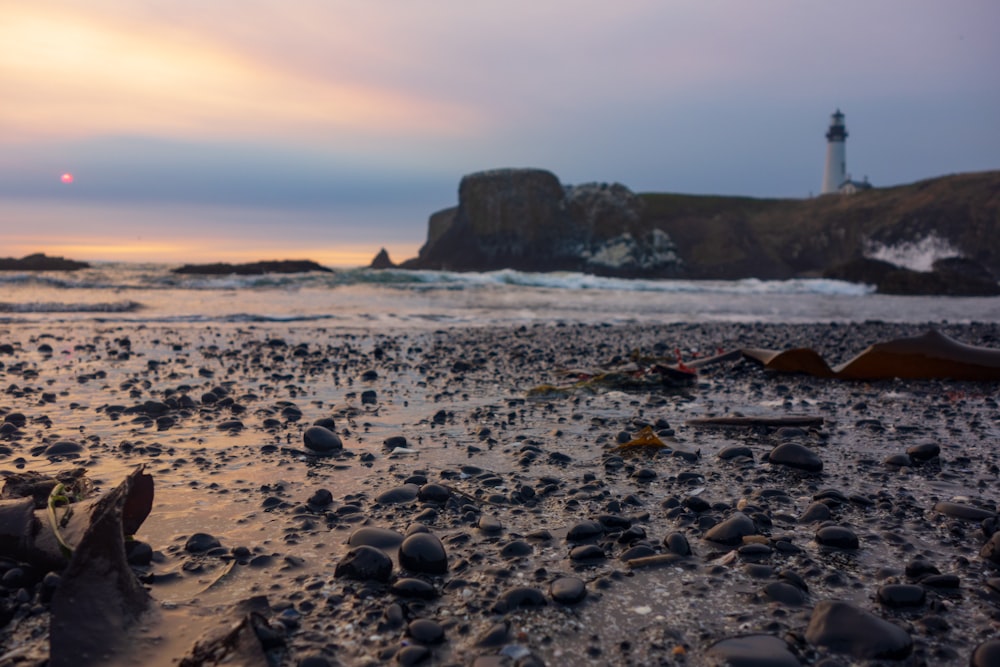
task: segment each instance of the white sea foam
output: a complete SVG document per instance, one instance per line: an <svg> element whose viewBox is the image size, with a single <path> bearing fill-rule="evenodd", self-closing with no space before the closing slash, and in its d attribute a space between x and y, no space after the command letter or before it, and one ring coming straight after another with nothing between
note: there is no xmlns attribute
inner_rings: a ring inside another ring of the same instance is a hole
<svg viewBox="0 0 1000 667"><path fill-rule="evenodd" d="M931 271L934 262L940 259L951 257L961 256L961 252L948 241L932 233L922 239L890 245L875 243L869 243L865 253L867 257L888 262L898 266L917 271Z"/></svg>

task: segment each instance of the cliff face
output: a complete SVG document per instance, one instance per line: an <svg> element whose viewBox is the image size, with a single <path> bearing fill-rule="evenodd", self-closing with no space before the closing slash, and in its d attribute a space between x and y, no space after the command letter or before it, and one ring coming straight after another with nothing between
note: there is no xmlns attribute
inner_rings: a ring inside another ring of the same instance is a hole
<svg viewBox="0 0 1000 667"><path fill-rule="evenodd" d="M833 268L870 256L902 263L901 256L921 251L934 255L925 261L956 255L977 263L994 276L1000 276L1000 171L955 175L895 187L874 189L847 196L831 195L803 200L749 198L652 193L635 195L622 185L592 184L564 187L552 173L540 170L499 170L466 176L459 187L459 206L433 215L427 241L418 258L405 263L403 267L466 270L488 270L507 267L525 270L575 270L612 275L719 279L816 277Z"/></svg>
<svg viewBox="0 0 1000 667"><path fill-rule="evenodd" d="M530 271L573 270L608 275L669 275L678 272L678 259L667 234L642 225L643 200L620 184L588 184L565 188L551 172L535 169L500 169L466 175L459 185L459 206L434 213L430 219L427 242L421 249L417 258L403 263L404 268L459 270L490 270L508 268Z"/></svg>

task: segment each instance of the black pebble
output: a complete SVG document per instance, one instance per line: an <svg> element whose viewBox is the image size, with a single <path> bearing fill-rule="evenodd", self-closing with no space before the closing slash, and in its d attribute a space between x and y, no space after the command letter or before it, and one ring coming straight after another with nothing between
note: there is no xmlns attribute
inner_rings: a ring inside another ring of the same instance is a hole
<svg viewBox="0 0 1000 667"><path fill-rule="evenodd" d="M388 555L379 549L368 545L362 545L351 549L337 565L335 571L335 577L340 578L342 577L361 581L376 580L382 582L387 582L391 576L392 568L392 562Z"/></svg>
<svg viewBox="0 0 1000 667"><path fill-rule="evenodd" d="M584 599L587 593L585 584L581 579L574 577L560 577L551 583L549 589L549 593L553 600L558 603L568 605L576 604Z"/></svg>
<svg viewBox="0 0 1000 667"><path fill-rule="evenodd" d="M878 589L877 598L880 603L886 606L895 608L920 606L925 602L926 596L925 590L921 586L912 584L885 584Z"/></svg>
<svg viewBox="0 0 1000 667"><path fill-rule="evenodd" d="M419 532L410 535L401 543L398 556L400 567L411 572L437 575L446 573L448 569L447 555L444 547L439 538L431 533Z"/></svg>
<svg viewBox="0 0 1000 667"><path fill-rule="evenodd" d="M339 436L323 426L309 426L303 434L304 446L311 451L323 455L328 455L343 449L343 444Z"/></svg>
<svg viewBox="0 0 1000 667"><path fill-rule="evenodd" d="M195 533L189 537L185 544L185 550L191 553L201 553L221 546L220 541L215 537L209 534L203 533Z"/></svg>
<svg viewBox="0 0 1000 667"><path fill-rule="evenodd" d="M825 526L816 531L815 537L816 542L823 546L832 547L842 549L857 549L859 546L859 541L857 536L851 529L841 526Z"/></svg>
<svg viewBox="0 0 1000 667"><path fill-rule="evenodd" d="M823 467L822 461L818 455L810 449L800 444L792 442L786 442L774 448L770 453L768 459L769 463L782 465L811 473L817 473L822 471Z"/></svg>
<svg viewBox="0 0 1000 667"><path fill-rule="evenodd" d="M415 619L408 624L407 629L407 634L415 641L421 644L429 645L440 644L445 640L445 629L438 623L429 619Z"/></svg>

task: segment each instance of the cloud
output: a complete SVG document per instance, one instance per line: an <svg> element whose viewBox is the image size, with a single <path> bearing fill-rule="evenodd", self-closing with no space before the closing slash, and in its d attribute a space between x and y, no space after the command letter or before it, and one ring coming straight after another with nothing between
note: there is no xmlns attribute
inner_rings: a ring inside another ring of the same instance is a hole
<svg viewBox="0 0 1000 667"><path fill-rule="evenodd" d="M80 11L57 3L4 3L0 32L0 84L5 102L0 107L0 132L11 137L75 137L117 133L177 136L250 137L264 135L302 141L320 136L347 138L350 134L388 136L419 132L446 137L467 134L481 122L470 109L432 99L412 91L398 90L329 73L322 77L282 67L280 59L241 50L197 32L157 24Z"/></svg>

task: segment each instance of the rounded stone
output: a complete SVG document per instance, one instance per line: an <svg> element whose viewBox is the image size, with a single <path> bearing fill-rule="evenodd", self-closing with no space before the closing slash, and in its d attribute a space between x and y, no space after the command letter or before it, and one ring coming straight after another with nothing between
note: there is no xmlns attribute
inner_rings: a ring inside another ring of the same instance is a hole
<svg viewBox="0 0 1000 667"><path fill-rule="evenodd" d="M664 539L663 544L671 553L682 556L688 556L692 553L690 545L686 537L682 533L674 532L667 535Z"/></svg>
<svg viewBox="0 0 1000 667"><path fill-rule="evenodd" d="M445 574L448 568L446 551L440 539L431 533L419 532L411 534L401 543L398 556L400 567L411 572L436 575Z"/></svg>
<svg viewBox="0 0 1000 667"><path fill-rule="evenodd" d="M221 546L220 541L215 537L206 533L195 533L188 538L185 544L185 550L190 553L201 553Z"/></svg>
<svg viewBox="0 0 1000 667"><path fill-rule="evenodd" d="M805 592L796 586L785 582L771 582L765 586L763 590L764 594L769 600L789 606L803 606L807 600Z"/></svg>
<svg viewBox="0 0 1000 667"><path fill-rule="evenodd" d="M496 534L502 532L502 525L499 519L495 516L483 514L479 519L477 523L478 529L487 534Z"/></svg>
<svg viewBox="0 0 1000 667"><path fill-rule="evenodd" d="M798 521L801 523L816 523L826 521L830 519L832 515L830 508L826 503L817 501L810 504L799 518Z"/></svg>
<svg viewBox="0 0 1000 667"><path fill-rule="evenodd" d="M416 500L419 488L416 484L404 484L384 492L377 496L376 501L381 504L396 504L408 502Z"/></svg>
<svg viewBox="0 0 1000 667"><path fill-rule="evenodd" d="M843 549L855 549L859 548L859 541L857 536L851 529L841 526L825 526L816 531L815 538L816 542L822 546Z"/></svg>
<svg viewBox="0 0 1000 667"><path fill-rule="evenodd" d="M940 455L940 446L936 443L920 443L907 448L906 452L914 461L923 462L936 458Z"/></svg>
<svg viewBox="0 0 1000 667"><path fill-rule="evenodd" d="M500 552L501 558L508 559L519 558L529 556L533 551L533 547L527 542L523 540L514 540L503 547Z"/></svg>
<svg viewBox="0 0 1000 667"><path fill-rule="evenodd" d="M428 645L441 644L445 639L445 631L442 625L430 619L420 618L410 622L407 627L407 634L415 641L421 644Z"/></svg>
<svg viewBox="0 0 1000 667"><path fill-rule="evenodd" d="M45 456L72 456L77 455L83 450L83 446L75 441L66 440L62 440L54 443L45 448L44 453Z"/></svg>
<svg viewBox="0 0 1000 667"><path fill-rule="evenodd" d="M404 536L400 533L392 529L377 527L368 526L357 529L353 532L348 539L348 543L351 547L362 546L369 546L384 550L397 548L404 541Z"/></svg>
<svg viewBox="0 0 1000 667"><path fill-rule="evenodd" d="M499 613L503 613L520 608L533 608L546 606L547 602L544 594L539 588L523 586L511 589L502 594L499 600L494 606L494 610Z"/></svg>
<svg viewBox="0 0 1000 667"><path fill-rule="evenodd" d="M787 643L780 638L770 635L750 635L746 636L724 639L712 645L705 653L706 665L713 667L799 667L800 662L789 649Z"/></svg>
<svg viewBox="0 0 1000 667"><path fill-rule="evenodd" d="M1000 639L990 639L978 645L970 657L970 667L994 667L1000 664Z"/></svg>
<svg viewBox="0 0 1000 667"><path fill-rule="evenodd" d="M310 497L307 502L310 505L317 507L325 507L331 504L333 500L332 493L326 489L317 489Z"/></svg>
<svg viewBox="0 0 1000 667"><path fill-rule="evenodd" d="M806 640L815 645L825 647L835 653L847 654L859 660L886 659L898 660L907 657L912 651L913 641L909 634L898 626L844 601L822 600L815 605L805 634Z"/></svg>
<svg viewBox="0 0 1000 667"><path fill-rule="evenodd" d="M888 607L900 608L903 607L914 607L923 605L926 599L926 594L924 588L918 585L910 584L885 584L878 589L877 598L880 603Z"/></svg>
<svg viewBox="0 0 1000 667"><path fill-rule="evenodd" d="M823 462L815 452L803 445L793 442L785 442L774 448L770 453L768 459L769 463L781 465L812 473L822 472Z"/></svg>
<svg viewBox="0 0 1000 667"><path fill-rule="evenodd" d="M600 522L592 520L586 520L573 525L568 532L566 539L570 542L582 542L599 537L604 534L604 528Z"/></svg>
<svg viewBox="0 0 1000 667"><path fill-rule="evenodd" d="M414 598L427 600L436 598L438 594L436 588L430 583L420 579L405 577L396 580L392 585L391 589L393 593L401 597Z"/></svg>
<svg viewBox="0 0 1000 667"><path fill-rule="evenodd" d="M550 584L549 591L550 596L555 602L566 605L570 605L578 603L584 599L587 593L584 581L575 577L559 577Z"/></svg>
<svg viewBox="0 0 1000 667"><path fill-rule="evenodd" d="M996 516L996 512L975 506L962 503L947 501L939 501L934 506L935 511L955 518L972 521L979 521Z"/></svg>
<svg viewBox="0 0 1000 667"><path fill-rule="evenodd" d="M573 548L570 553L570 559L575 562L586 562L605 559L606 555L601 547L591 544L578 546Z"/></svg>
<svg viewBox="0 0 1000 667"><path fill-rule="evenodd" d="M334 575L338 578L347 578L362 581L374 580L382 582L387 582L391 576L392 570L392 562L388 555L379 549L368 545L362 545L351 549L336 566Z"/></svg>
<svg viewBox="0 0 1000 667"><path fill-rule="evenodd" d="M327 455L343 450L343 444L339 436L330 430L322 426L318 426L314 425L309 427L303 434L304 444L306 448L315 453L323 455Z"/></svg>
<svg viewBox="0 0 1000 667"><path fill-rule="evenodd" d="M1000 567L1000 532L996 532L992 536L984 545L980 552L980 557L987 561L996 567Z"/></svg>
<svg viewBox="0 0 1000 667"><path fill-rule="evenodd" d="M713 526L705 533L704 538L709 541L729 546L740 544L745 536L756 534L756 527L752 519L741 512L735 512L724 521Z"/></svg>
<svg viewBox="0 0 1000 667"><path fill-rule="evenodd" d="M417 497L420 501L425 502L443 503L447 501L451 495L451 491L446 487L440 484L434 483L426 483L419 487Z"/></svg>

